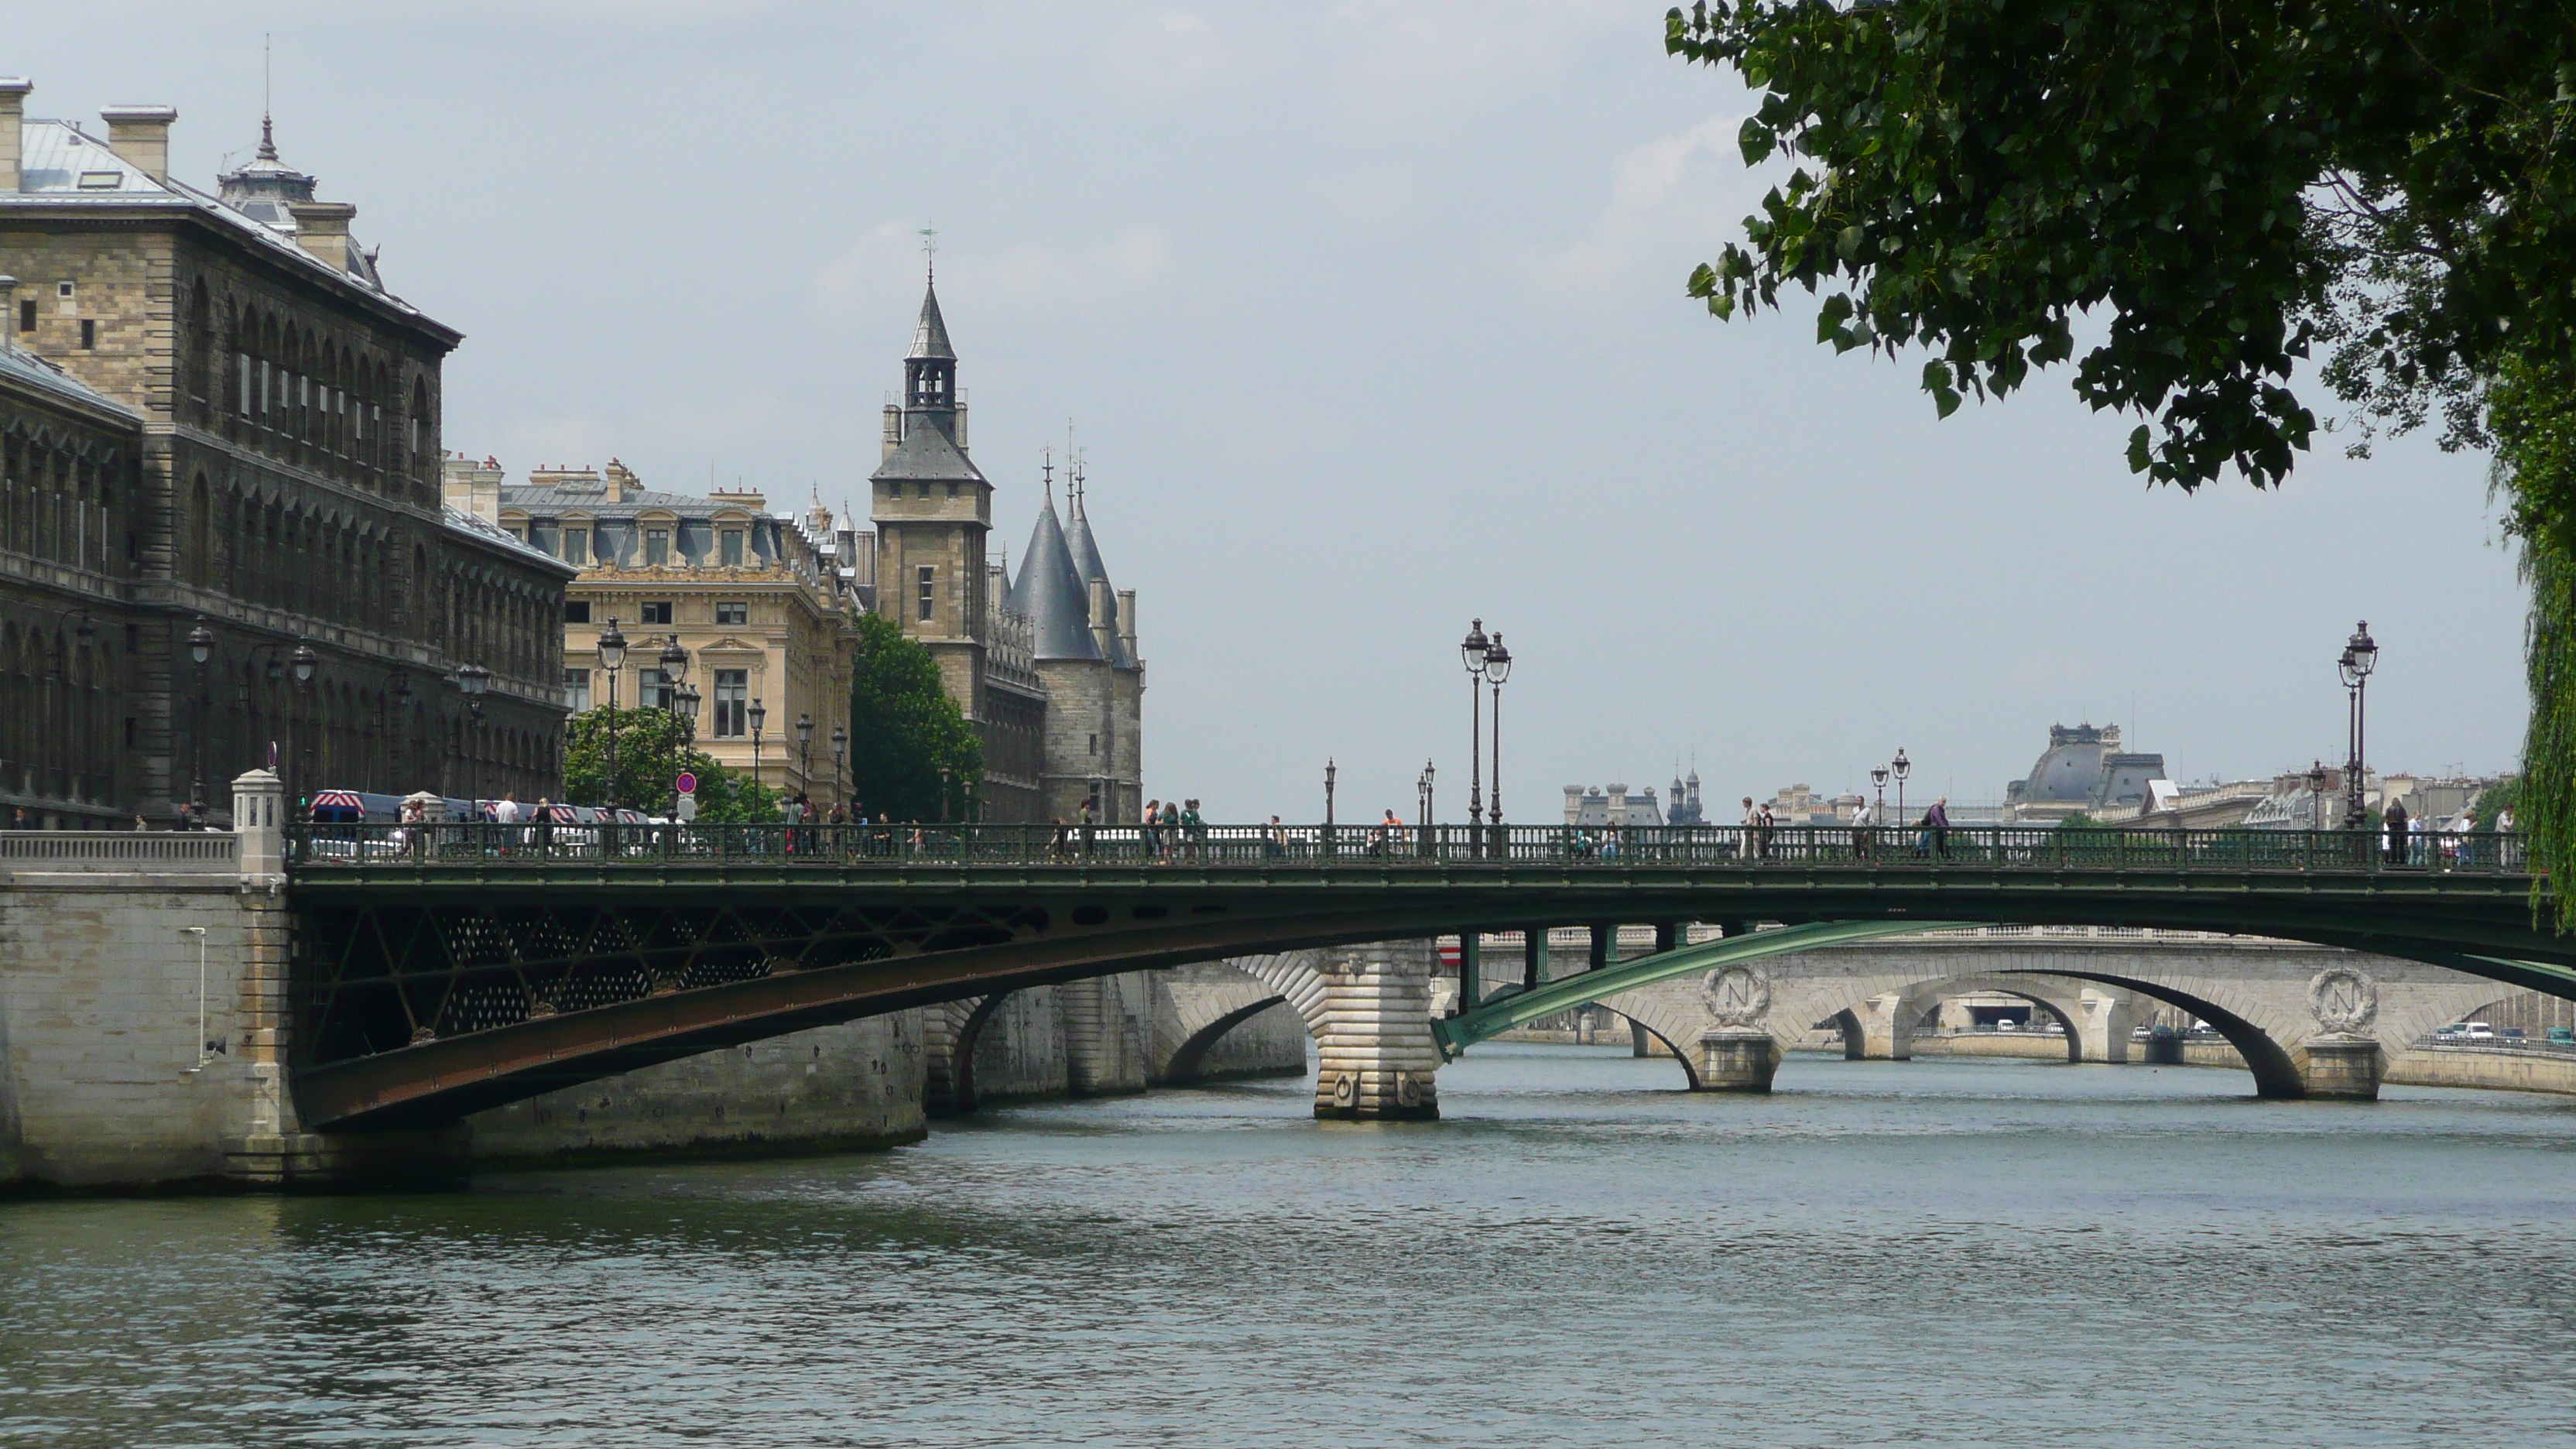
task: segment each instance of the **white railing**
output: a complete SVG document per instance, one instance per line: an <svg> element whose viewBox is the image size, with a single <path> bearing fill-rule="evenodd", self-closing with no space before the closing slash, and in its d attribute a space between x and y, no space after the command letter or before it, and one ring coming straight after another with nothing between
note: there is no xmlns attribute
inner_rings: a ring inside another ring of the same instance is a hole
<svg viewBox="0 0 2576 1449"><path fill-rule="evenodd" d="M236 870L239 857L238 837L228 832L132 832L0 831L0 863L26 863L63 868L125 868L157 866L208 871Z"/></svg>

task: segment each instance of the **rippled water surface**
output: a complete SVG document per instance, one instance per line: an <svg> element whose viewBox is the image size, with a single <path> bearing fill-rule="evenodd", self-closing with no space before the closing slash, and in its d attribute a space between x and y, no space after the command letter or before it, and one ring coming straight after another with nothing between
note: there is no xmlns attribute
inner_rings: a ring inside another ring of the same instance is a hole
<svg viewBox="0 0 2576 1449"><path fill-rule="evenodd" d="M1487 1047L1441 1075L1445 1122L1415 1127L1315 1124L1300 1082L996 1110L903 1151L784 1162L500 1175L449 1195L0 1204L0 1444L867 1445L2399 1444L2576 1442L2576 1099L2395 1088L2376 1106L2255 1103L2242 1075L2204 1070L1792 1059L1769 1100L1683 1095L1676 1067L1585 1048Z"/></svg>

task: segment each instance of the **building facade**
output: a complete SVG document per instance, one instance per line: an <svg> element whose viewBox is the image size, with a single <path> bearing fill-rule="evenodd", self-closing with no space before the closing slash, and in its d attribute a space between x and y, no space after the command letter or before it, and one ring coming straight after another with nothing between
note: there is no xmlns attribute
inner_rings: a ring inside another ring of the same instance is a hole
<svg viewBox="0 0 2576 1449"><path fill-rule="evenodd" d="M1079 462L1068 471L1069 515L1057 514L1051 466L1044 471L1044 502L1015 577L987 557L994 489L969 456L966 401L934 285L927 290L904 366L904 401L884 408L881 463L870 478L872 521L869 604L932 652L948 692L980 734L987 764L978 810L990 821L1077 819L1087 799L1105 820L1130 820L1141 807L1143 665L1135 626L1136 594L1113 585L1088 520Z"/></svg>
<svg viewBox="0 0 2576 1449"><path fill-rule="evenodd" d="M450 502L477 515L488 513L508 535L578 571L565 596L558 663L569 707L576 713L615 701L621 708L672 708L695 690L698 745L711 756L785 794L827 802L841 794L845 756L832 742L847 735L855 638L851 572L841 564L850 542L818 500L803 516L774 515L758 490L716 491L704 497L648 490L635 473L613 458L606 469L540 468L518 486L504 484L498 463L456 458L445 465ZM622 670L603 669L596 645L612 622L628 642ZM663 652L675 641L686 660L666 673ZM620 803L658 810L668 801Z"/></svg>
<svg viewBox="0 0 2576 1449"><path fill-rule="evenodd" d="M71 121L26 118L27 81L0 79L0 273L16 278L1 325L23 362L5 369L10 436L0 494L28 528L0 545L0 645L9 648L7 686L90 725L69 743L38 727L0 767L0 803L62 825L170 819L181 801L202 800L219 821L230 806L221 782L273 758L299 794L324 785L379 791L547 790L560 771L559 623L567 568L441 505L438 472L442 365L461 335L394 295L350 232L355 207L314 199L315 179L283 164L265 127L256 158L203 193L168 174L169 107L119 107L103 112L104 140ZM469 664L490 671L478 718L458 683Z"/></svg>

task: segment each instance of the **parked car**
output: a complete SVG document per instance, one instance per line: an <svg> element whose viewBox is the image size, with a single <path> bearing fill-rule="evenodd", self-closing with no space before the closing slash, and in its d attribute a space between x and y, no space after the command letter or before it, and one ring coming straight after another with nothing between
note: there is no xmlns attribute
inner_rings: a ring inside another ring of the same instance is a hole
<svg viewBox="0 0 2576 1449"><path fill-rule="evenodd" d="M2496 1039L2496 1034L2488 1023L2480 1021L2471 1021L2466 1023L2466 1038L2475 1041L2490 1041Z"/></svg>
<svg viewBox="0 0 2576 1449"><path fill-rule="evenodd" d="M2553 1045L2576 1045L2576 1029L2564 1027L2551 1027L2546 1030L2546 1041Z"/></svg>

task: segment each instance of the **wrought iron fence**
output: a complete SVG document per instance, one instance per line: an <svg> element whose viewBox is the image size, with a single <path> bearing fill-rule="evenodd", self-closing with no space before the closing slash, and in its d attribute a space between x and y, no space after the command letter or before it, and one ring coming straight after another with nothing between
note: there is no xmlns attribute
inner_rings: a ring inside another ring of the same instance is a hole
<svg viewBox="0 0 2576 1449"><path fill-rule="evenodd" d="M2495 833L2421 833L2393 849L2379 833L2342 831L2064 829L2034 826L1967 826L1948 829L1819 827L1329 826L1082 827L1035 824L485 824L305 824L288 830L290 866L303 873L433 864L536 868L558 863L753 862L851 869L923 866L1094 866L1308 870L1361 868L1454 870L1509 866L1611 871L1662 868L1941 870L1947 869L2279 871L2517 874L2526 868L2521 836Z"/></svg>

